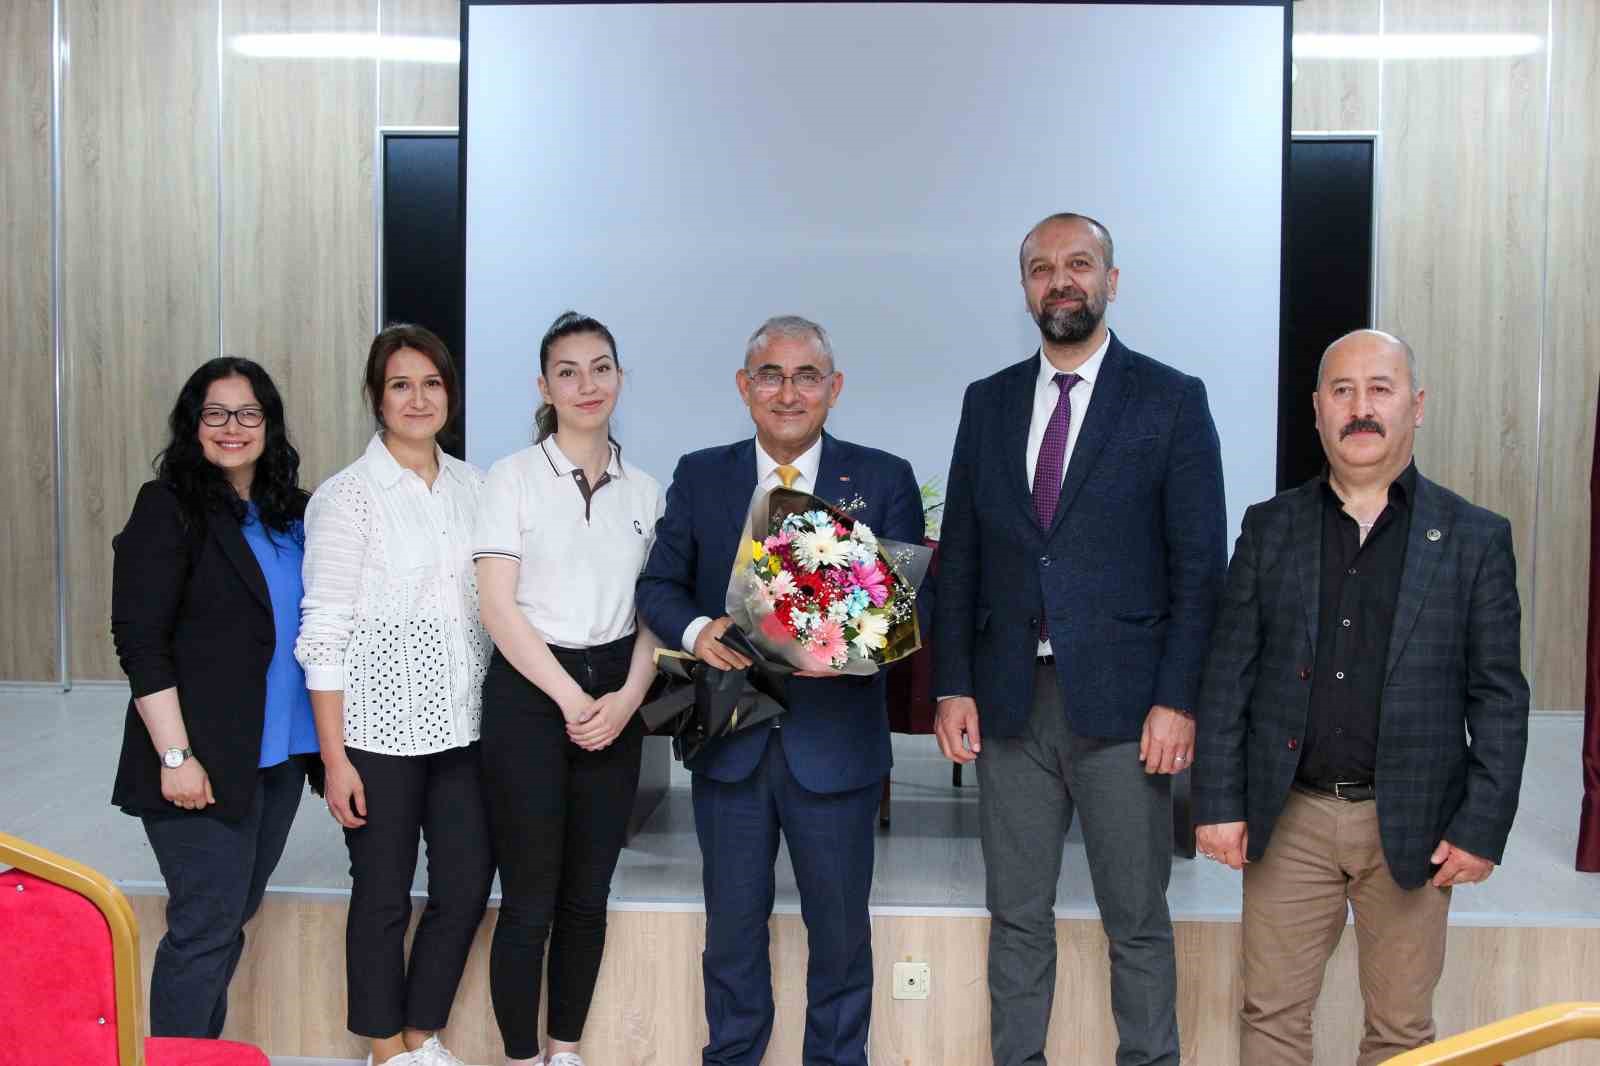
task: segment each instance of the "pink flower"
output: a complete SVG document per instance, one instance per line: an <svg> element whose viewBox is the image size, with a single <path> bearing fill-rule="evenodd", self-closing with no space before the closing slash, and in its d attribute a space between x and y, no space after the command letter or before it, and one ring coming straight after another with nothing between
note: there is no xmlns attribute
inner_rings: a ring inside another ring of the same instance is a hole
<svg viewBox="0 0 1600 1066"><path fill-rule="evenodd" d="M791 541L790 533L786 530L781 530L776 534L768 536L764 542L764 548L769 552L777 553L780 548L788 546Z"/></svg>
<svg viewBox="0 0 1600 1066"><path fill-rule="evenodd" d="M884 572L880 563L864 564L857 562L850 566L855 583L868 594L874 607L882 607L889 595L888 576Z"/></svg>
<svg viewBox="0 0 1600 1066"><path fill-rule="evenodd" d="M845 644L843 626L835 621L824 619L812 628L806 649L824 663L832 665L836 660L842 660L845 653Z"/></svg>
<svg viewBox="0 0 1600 1066"><path fill-rule="evenodd" d="M773 612L760 621L760 630L769 638L779 642L792 640L794 635L784 623L787 612Z"/></svg>

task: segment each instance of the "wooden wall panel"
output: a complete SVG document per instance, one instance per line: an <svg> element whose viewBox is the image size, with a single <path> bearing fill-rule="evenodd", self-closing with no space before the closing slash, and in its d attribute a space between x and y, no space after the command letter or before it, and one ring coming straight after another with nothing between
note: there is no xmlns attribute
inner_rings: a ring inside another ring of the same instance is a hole
<svg viewBox="0 0 1600 1066"><path fill-rule="evenodd" d="M1378 129L1379 63L1376 59L1300 59L1295 61L1295 79L1291 88L1293 131L1342 131ZM1302 0L1293 6L1293 29L1296 34L1378 34L1382 0Z"/></svg>
<svg viewBox="0 0 1600 1066"><path fill-rule="evenodd" d="M459 89L459 64L385 58L380 64L380 123L385 126L456 126L458 121ZM380 0L383 37L418 37L459 40L460 0Z"/></svg>
<svg viewBox="0 0 1600 1066"><path fill-rule="evenodd" d="M990 1066L986 917L879 916L874 921L875 988L870 1051L871 1061L899 1066ZM226 1037L257 1043L272 1055L362 1058L363 1043L346 1032L343 942L344 902L270 897L249 929L247 948L232 987ZM706 1037L700 961L705 915L696 911L615 911L582 1050L589 1061L631 1066L696 1062ZM1435 999L1440 1034L1448 1035L1547 1003L1571 999L1600 1000L1600 929L1458 928L1450 932L1445 975ZM1239 926L1223 923L1180 923L1176 928L1183 1060L1201 1065L1237 1061ZM1116 1040L1108 1000L1106 941L1097 922L1065 919L1057 922L1059 955L1054 1014L1046 1050L1052 1062L1111 1062ZM1327 968L1324 992L1316 1012L1317 1066L1354 1062L1362 1028L1354 936L1348 929ZM799 1062L804 1004L805 933L799 915L778 915L771 922L777 1022L765 1062ZM503 1052L487 992L488 952L496 911L491 910L475 941L444 1041L468 1062L498 1062ZM930 997L925 1001L896 1001L889 995L893 961L910 958L931 963ZM138 896L132 899L140 925L146 981L164 923L164 897ZM1586 1066L1593 1057L1582 1045L1571 1045L1527 1060L1533 1066Z"/></svg>
<svg viewBox="0 0 1600 1066"><path fill-rule="evenodd" d="M1539 503L1536 545L1519 544L1520 552L1534 551L1536 652L1533 678L1536 706L1547 709L1577 709L1583 707L1590 528L1589 484L1600 369L1600 304L1594 297L1600 274L1600 118L1600 6L1590 0L1555 0L1551 63L1553 109L1550 142L1549 256L1545 358L1541 388Z"/></svg>
<svg viewBox="0 0 1600 1066"><path fill-rule="evenodd" d="M224 350L258 360L270 371L284 396L291 438L302 454L302 480L308 489L358 456L373 428L360 394L361 371L374 320L373 156L376 118L375 58L263 58L241 53L238 38L248 34L342 33L374 35L377 31L377 0L225 0L223 11L222 268Z"/></svg>
<svg viewBox="0 0 1600 1066"><path fill-rule="evenodd" d="M0 611L0 681L51 681L58 676L54 390L51 257L52 7L50 0L16 0L0 8L0 203L6 204L6 221L0 237L0 351L6 358L10 377L0 396L0 498L8 502L0 522L0 586L8 591Z"/></svg>
<svg viewBox="0 0 1600 1066"><path fill-rule="evenodd" d="M165 422L179 387L198 364L217 354L217 29L215 0L62 0L63 22L71 56L63 91L63 316L67 390L66 430L68 579L70 592L71 670L76 678L121 678L109 638L111 537L122 528L139 485L151 476L151 460L165 441Z"/></svg>
<svg viewBox="0 0 1600 1066"><path fill-rule="evenodd" d="M1379 230L1379 325L1407 339L1417 351L1428 396L1426 420L1417 437L1420 471L1477 503L1511 518L1524 606L1524 662L1531 658L1533 537L1535 503L1541 289L1545 223L1546 57L1542 52L1512 58L1395 60L1384 63ZM1385 0L1385 33L1528 33L1545 36L1545 5L1513 0L1467 0L1446 6L1437 0Z"/></svg>

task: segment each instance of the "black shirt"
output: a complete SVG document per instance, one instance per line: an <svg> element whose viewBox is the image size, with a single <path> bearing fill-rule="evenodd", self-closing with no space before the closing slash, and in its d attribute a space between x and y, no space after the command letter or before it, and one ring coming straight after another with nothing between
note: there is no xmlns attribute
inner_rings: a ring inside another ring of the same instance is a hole
<svg viewBox="0 0 1600 1066"><path fill-rule="evenodd" d="M1412 464L1390 485L1388 502L1363 544L1357 521L1348 514L1325 474L1322 485L1321 571L1318 636L1308 719L1297 776L1303 782L1325 787L1337 782L1371 783L1374 778L1380 714L1388 651L1410 528L1416 473Z"/></svg>

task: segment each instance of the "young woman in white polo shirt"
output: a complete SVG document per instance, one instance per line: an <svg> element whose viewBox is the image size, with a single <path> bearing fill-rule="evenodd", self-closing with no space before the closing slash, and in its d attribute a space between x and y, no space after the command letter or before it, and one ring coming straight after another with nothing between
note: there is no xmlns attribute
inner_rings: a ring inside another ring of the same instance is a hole
<svg viewBox="0 0 1600 1066"><path fill-rule="evenodd" d="M502 902L490 955L491 994L509 1065L584 1066L577 1053L603 951L609 888L637 788L643 728L635 713L653 677L654 637L637 621L633 587L651 546L664 499L659 482L624 460L609 430L622 379L612 333L593 319L569 311L554 322L541 341L537 443L494 464L486 479L474 551L484 620L496 646L484 685L482 762L490 822L501 874ZM546 937L550 940L547 1043L541 1056L538 1040L539 994Z"/></svg>
<svg viewBox="0 0 1600 1066"><path fill-rule="evenodd" d="M477 748L482 683L491 648L480 618L471 547L483 477L477 469L442 452L436 439L459 406L458 378L449 352L437 336L420 327L395 324L378 333L368 352L365 389L380 427L361 458L319 486L307 510L302 622L295 654L304 667L320 738L329 811L343 828L351 861L352 891L346 929L348 1028L372 1042L370 1062L392 1066L461 1066L433 1033L444 1027L493 881L493 854L482 796ZM420 835L428 842L428 898L407 960L404 947Z"/></svg>

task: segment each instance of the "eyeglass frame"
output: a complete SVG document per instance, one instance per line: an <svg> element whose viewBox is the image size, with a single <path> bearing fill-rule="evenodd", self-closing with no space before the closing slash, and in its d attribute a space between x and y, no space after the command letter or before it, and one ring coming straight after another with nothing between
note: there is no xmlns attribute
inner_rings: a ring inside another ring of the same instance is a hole
<svg viewBox="0 0 1600 1066"><path fill-rule="evenodd" d="M772 395L782 391L783 386L786 382L792 384L797 392L813 394L822 390L838 374L837 370L822 371L814 368L804 367L792 373L786 374L773 367L762 367L754 371L744 370L753 390L766 395ZM817 382L812 385L802 385L797 379L802 375L817 375ZM762 376L776 377L775 383L765 384L761 381Z"/></svg>
<svg viewBox="0 0 1600 1066"><path fill-rule="evenodd" d="M241 428L248 429L260 428L266 422L266 412L262 407L254 405L233 409L218 405L207 405L202 407L199 416L200 423L210 428L220 429L226 427L231 419L236 421ZM220 421L210 421L207 416L221 413L222 417ZM245 421L246 415L252 415L257 419L253 424Z"/></svg>

